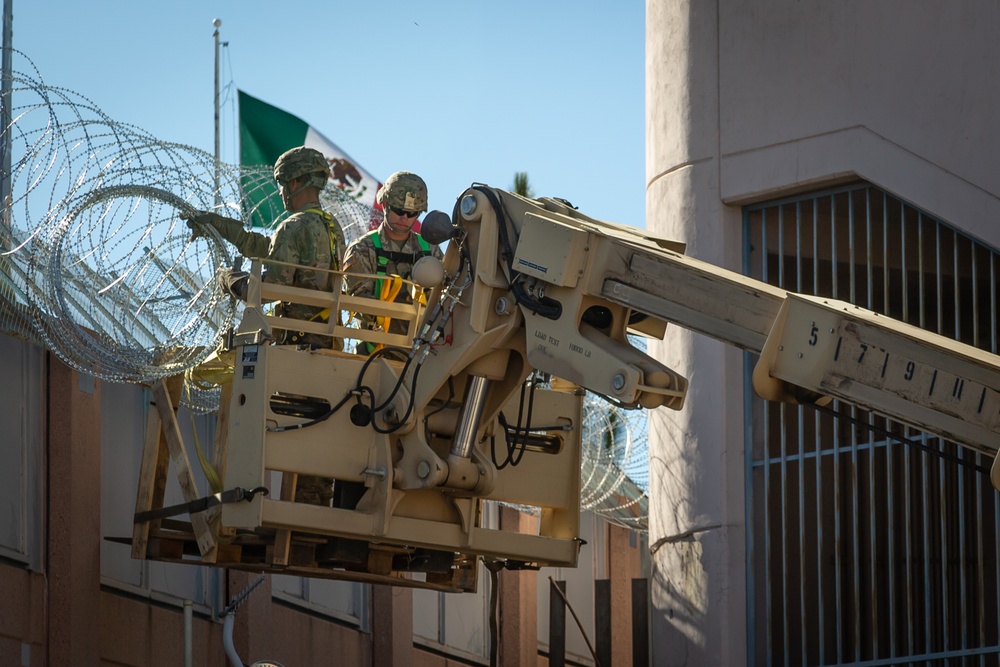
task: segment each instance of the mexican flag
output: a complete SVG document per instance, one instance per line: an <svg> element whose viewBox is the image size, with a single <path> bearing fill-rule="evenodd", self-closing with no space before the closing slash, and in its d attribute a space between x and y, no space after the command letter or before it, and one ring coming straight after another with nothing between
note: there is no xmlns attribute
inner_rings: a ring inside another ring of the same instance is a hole
<svg viewBox="0 0 1000 667"><path fill-rule="evenodd" d="M327 159L331 168L331 178L327 193L333 192L337 197L349 197L365 207L375 206L375 196L381 183L362 168L340 148L302 119L253 97L242 91L238 91L240 136L241 185L244 191L245 216L250 218L253 226L270 227L283 209L272 174L273 164L282 153L291 148L302 145L320 150Z"/></svg>

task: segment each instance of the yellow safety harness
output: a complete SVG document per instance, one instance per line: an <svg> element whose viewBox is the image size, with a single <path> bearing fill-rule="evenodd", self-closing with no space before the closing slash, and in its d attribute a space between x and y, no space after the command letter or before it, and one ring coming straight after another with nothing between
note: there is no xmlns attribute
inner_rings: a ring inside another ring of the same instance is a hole
<svg viewBox="0 0 1000 667"><path fill-rule="evenodd" d="M378 266L376 270L376 275L387 275L384 279L380 278L375 281L374 296L379 299L388 302L395 302L404 284L404 279L397 274L387 274L387 266L390 261L414 264L418 259L431 254L430 247L427 241L418 233L414 232L420 248L419 252L407 253L388 250L383 247L379 234L377 230L371 232L369 236L376 252ZM392 317L387 316L375 316L375 328L388 332ZM426 306L426 297L422 291L410 296ZM380 344L365 343L370 354L384 346Z"/></svg>

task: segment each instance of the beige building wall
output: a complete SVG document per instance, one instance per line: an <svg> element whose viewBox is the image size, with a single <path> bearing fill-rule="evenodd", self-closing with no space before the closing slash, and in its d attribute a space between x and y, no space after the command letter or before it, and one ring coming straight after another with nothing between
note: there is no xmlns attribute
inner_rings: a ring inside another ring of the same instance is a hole
<svg viewBox="0 0 1000 667"><path fill-rule="evenodd" d="M1000 62L995 49L1000 34L1000 5L986 0L960 2L774 0L748 3L724 0L647 0L646 88L647 98L647 228L663 236L687 242L690 255L739 271L742 263L741 205L857 179L867 180L993 246L1000 246ZM743 354L705 337L674 329L654 351L660 359L688 376L692 384L686 408L680 413L655 412L651 427L651 545L653 564L653 654L656 665L737 665L747 663Z"/></svg>

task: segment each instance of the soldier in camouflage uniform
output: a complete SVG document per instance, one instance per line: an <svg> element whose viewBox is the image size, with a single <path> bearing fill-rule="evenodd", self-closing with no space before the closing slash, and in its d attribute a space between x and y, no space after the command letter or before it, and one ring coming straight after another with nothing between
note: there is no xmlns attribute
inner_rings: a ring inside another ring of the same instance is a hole
<svg viewBox="0 0 1000 667"><path fill-rule="evenodd" d="M412 172L400 171L391 175L378 192L377 200L383 209L383 220L376 230L353 242L347 250L344 262L348 292L353 295L381 299L383 289L388 289L387 280L352 277L352 274L396 275L409 280L412 265L423 256L430 255L441 258L442 254L438 246L427 243L413 228L421 213L427 211L427 188L423 180ZM389 328L392 333L405 333L405 322L393 321ZM406 303L411 298L407 290L400 290L395 300ZM376 325L370 318L366 318L369 328ZM358 352L371 352L369 348Z"/></svg>
<svg viewBox="0 0 1000 667"><path fill-rule="evenodd" d="M326 185L330 172L326 158L317 150L299 146L282 154L275 163L274 176L279 186L284 206L292 215L282 222L272 237L246 230L241 222L209 212L200 212L187 216L189 225L196 236L205 234L204 225L214 227L222 237L234 244L244 257L270 259L299 266L265 264L264 282L328 291L332 288L333 275L326 271L314 271L304 267L339 270L338 222L320 207L319 193ZM342 341L330 337L290 330L279 330L276 341L280 344L308 345L312 347L342 349ZM277 316L325 322L327 314L320 307L289 303L279 303L276 310Z"/></svg>
<svg viewBox="0 0 1000 667"><path fill-rule="evenodd" d="M246 257L269 259L297 265L297 267L265 263L264 282L330 291L333 277L329 272L310 270L306 267L338 270L340 262L340 251L338 245L338 222L320 207L319 193L325 187L330 174L329 166L323 154L312 148L296 147L282 154L275 163L274 172L286 210L292 214L278 228L272 237L246 230L241 222L209 212L200 212L185 216L195 236L206 234L206 226L213 227ZM318 505L329 506L333 495L333 479L307 475L299 475L294 501ZM325 336L280 330L277 336L277 343L342 349L342 341ZM321 308L280 302L276 310L279 316L306 320L325 321Z"/></svg>

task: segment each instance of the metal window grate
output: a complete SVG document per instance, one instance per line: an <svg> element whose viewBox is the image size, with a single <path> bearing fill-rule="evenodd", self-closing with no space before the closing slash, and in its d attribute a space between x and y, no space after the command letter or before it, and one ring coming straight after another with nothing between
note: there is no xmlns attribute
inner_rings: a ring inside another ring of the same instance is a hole
<svg viewBox="0 0 1000 667"><path fill-rule="evenodd" d="M747 400L748 656L749 665L793 665L996 664L1000 649L1000 572L998 568L1000 499L986 475L964 463L988 468L993 462L973 452L844 403L834 402L835 416L807 407L769 403L757 397L747 382ZM745 274L796 292L838 298L997 353L997 280L1000 263L997 252L880 189L863 183L744 208ZM899 442L886 433L922 442L959 460L946 460ZM757 359L747 354L748 371Z"/></svg>

